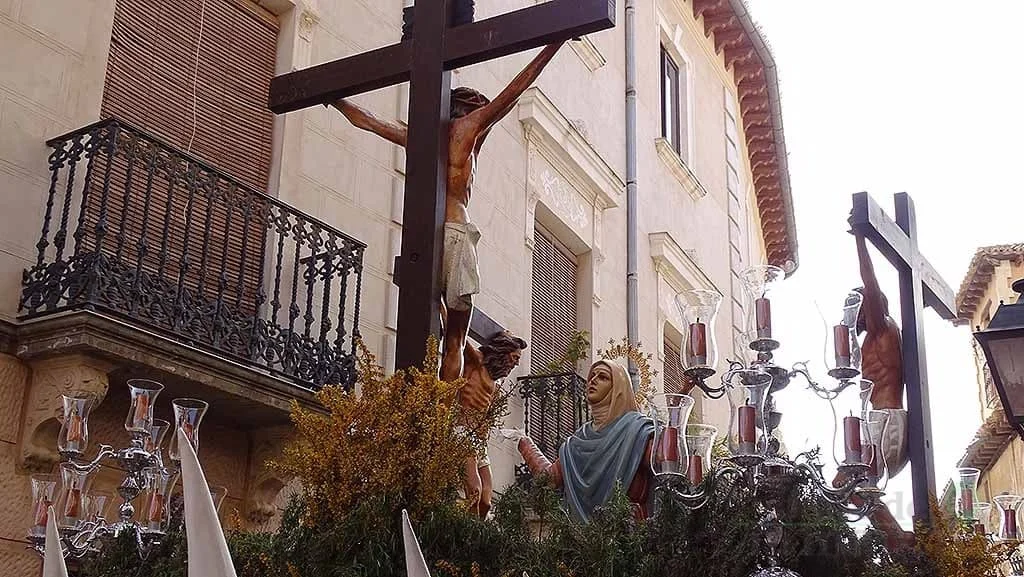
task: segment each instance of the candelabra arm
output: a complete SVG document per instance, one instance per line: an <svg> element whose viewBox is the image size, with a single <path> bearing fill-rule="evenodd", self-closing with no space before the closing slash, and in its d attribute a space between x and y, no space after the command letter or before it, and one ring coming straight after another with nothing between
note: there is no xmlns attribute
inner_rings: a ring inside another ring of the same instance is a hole
<svg viewBox="0 0 1024 577"><path fill-rule="evenodd" d="M860 476L855 476L846 481L839 487L833 487L826 481L817 468L807 463L800 463L796 465L796 469L804 474L813 484L826 500L834 505L841 506L849 501L851 496L860 484L864 482L864 477Z"/></svg>
<svg viewBox="0 0 1024 577"><path fill-rule="evenodd" d="M99 452L95 458L90 462L83 464L78 463L71 459L66 461L72 469L82 472L90 472L95 470L103 460L115 457L117 453L112 446L103 444L100 448Z"/></svg>

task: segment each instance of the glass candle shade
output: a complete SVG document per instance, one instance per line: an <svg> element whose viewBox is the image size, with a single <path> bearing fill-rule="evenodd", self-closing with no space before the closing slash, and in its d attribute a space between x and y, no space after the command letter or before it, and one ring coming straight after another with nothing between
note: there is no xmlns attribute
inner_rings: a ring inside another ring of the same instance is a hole
<svg viewBox="0 0 1024 577"><path fill-rule="evenodd" d="M974 517L976 529L976 532L983 535L987 535L992 533L992 525L991 521L992 505L986 502L976 502L974 506Z"/></svg>
<svg viewBox="0 0 1024 577"><path fill-rule="evenodd" d="M211 497L213 501L215 508L218 512L228 493L227 488L223 486L210 486Z"/></svg>
<svg viewBox="0 0 1024 577"><path fill-rule="evenodd" d="M718 354L715 333L715 321L723 298L717 291L701 289L680 292L676 297L676 304L685 323L684 341L681 353L681 361L685 373L692 378L703 381L714 374Z"/></svg>
<svg viewBox="0 0 1024 577"><path fill-rule="evenodd" d="M869 465L868 480L875 487L884 488L883 478L887 482L887 470L884 453L881 449L883 436L888 423L889 413L885 411L868 410L863 414L862 425L862 462Z"/></svg>
<svg viewBox="0 0 1024 577"><path fill-rule="evenodd" d="M1022 502L1024 502L1024 497L1019 495L1003 494L993 498L993 501L998 508L1000 519L1000 528L997 536L1000 541L1018 541L1020 537L1017 514Z"/></svg>
<svg viewBox="0 0 1024 577"><path fill-rule="evenodd" d="M687 452L687 465L686 470L688 478L693 485L699 485L710 468L711 464L711 454L718 432L716 427L704 424L687 424L685 437Z"/></svg>
<svg viewBox="0 0 1024 577"><path fill-rule="evenodd" d="M144 494L144 502L142 524L148 532L162 533L166 531L169 515L169 499L178 474L158 467L144 469L144 474L146 478L147 488Z"/></svg>
<svg viewBox="0 0 1024 577"><path fill-rule="evenodd" d="M72 463L64 462L60 467L62 485L61 490L59 521L60 527L75 528L79 523L87 518L86 509L87 505L86 498L89 492L92 479L90 471L83 471L76 469Z"/></svg>
<svg viewBox="0 0 1024 577"><path fill-rule="evenodd" d="M57 444L59 453L66 458L81 456L87 448L89 435L88 428L88 422L89 416L95 404L95 398L92 394L79 392L62 395L62 412L61 427L58 434Z"/></svg>
<svg viewBox="0 0 1024 577"><path fill-rule="evenodd" d="M45 537L48 518L48 510L55 502L59 480L57 476L49 474L33 474L30 478L31 485L32 505L33 524L30 530L30 535L36 537Z"/></svg>
<svg viewBox="0 0 1024 577"><path fill-rule="evenodd" d="M873 393L874 384L873 381L865 379L861 379L859 389L861 413L862 418L865 418L866 413L871 410L871 397Z"/></svg>
<svg viewBox="0 0 1024 577"><path fill-rule="evenodd" d="M861 358L857 336L857 321L863 297L859 292L852 292L847 295L841 312L841 316L829 325L827 336L826 356L825 360L829 375L833 378L840 381L850 381L860 376Z"/></svg>
<svg viewBox="0 0 1024 577"><path fill-rule="evenodd" d="M158 461L162 463L161 449L165 438L167 434L171 429L171 425L168 421L160 419L153 419L150 429L150 433L143 438L143 448L148 452L156 456Z"/></svg>
<svg viewBox="0 0 1024 577"><path fill-rule="evenodd" d="M169 456L171 460L180 461L181 455L177 431L181 429L197 454L199 449L199 426L209 406L207 402L196 399L184 398L172 400L175 422L175 430L172 434L169 447Z"/></svg>
<svg viewBox="0 0 1024 577"><path fill-rule="evenodd" d="M772 381L771 375L760 369L743 369L730 372L726 379L726 386L730 407L729 448L734 455L742 455L763 454L766 444L763 434L766 430L765 413L765 403Z"/></svg>
<svg viewBox="0 0 1024 577"><path fill-rule="evenodd" d="M153 421L153 410L157 397L163 389L163 385L154 381L143 379L132 379L127 381L130 393L130 407L125 423L125 428L133 437L142 438L150 434Z"/></svg>
<svg viewBox="0 0 1024 577"><path fill-rule="evenodd" d="M654 396L651 412L656 425L651 456L651 466L656 475L685 475L687 450L685 442L685 432L688 419L694 404L694 398L683 394L660 394Z"/></svg>
<svg viewBox="0 0 1024 577"><path fill-rule="evenodd" d="M962 520L971 522L975 520L975 506L977 502L977 487L980 474L980 470L976 468L958 468L955 480L956 502L956 514Z"/></svg>
<svg viewBox="0 0 1024 577"><path fill-rule="evenodd" d="M93 491L86 495L83 500L84 501L85 521L96 522L105 519L108 505L113 501L111 493Z"/></svg>
<svg viewBox="0 0 1024 577"><path fill-rule="evenodd" d="M757 265L749 268L741 272L739 276L749 300L749 305L747 309L751 315L750 325L748 329L755 337L749 345L755 350L762 351L768 351L776 349L779 344L773 338L772 333L771 292L786 275L781 268L770 265Z"/></svg>

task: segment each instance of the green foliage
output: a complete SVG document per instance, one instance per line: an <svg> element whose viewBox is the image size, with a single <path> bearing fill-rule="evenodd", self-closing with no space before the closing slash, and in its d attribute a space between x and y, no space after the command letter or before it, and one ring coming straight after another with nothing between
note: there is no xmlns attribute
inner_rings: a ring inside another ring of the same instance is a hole
<svg viewBox="0 0 1024 577"><path fill-rule="evenodd" d="M707 507L690 512L669 498L661 498L657 514L647 521L637 521L632 504L620 489L587 525L574 522L561 510L559 495L542 482L511 488L495 502L493 520L481 521L454 503L433 508L412 520L433 575L443 577L520 577L525 570L531 577L666 577L684 575L707 577L746 577L761 561L762 548L753 499L727 486L717 487ZM285 509L279 530L273 533L230 532L227 538L240 577L389 577L405 574L401 526L393 504L382 500L363 500L345 516L311 522L300 495ZM779 501L778 514L787 527L780 553L780 563L806 576L924 577L925 573L906 571L892 563L877 534L871 531L859 539L841 517L803 485L795 485ZM130 540L119 539L83 574L88 577L185 577L184 535L178 530L146 561L139 559Z"/></svg>
<svg viewBox="0 0 1024 577"><path fill-rule="evenodd" d="M559 358L549 363L544 370L544 374L552 374L577 370L579 362L588 356L590 349L589 333L586 331L575 331L570 338L568 345Z"/></svg>

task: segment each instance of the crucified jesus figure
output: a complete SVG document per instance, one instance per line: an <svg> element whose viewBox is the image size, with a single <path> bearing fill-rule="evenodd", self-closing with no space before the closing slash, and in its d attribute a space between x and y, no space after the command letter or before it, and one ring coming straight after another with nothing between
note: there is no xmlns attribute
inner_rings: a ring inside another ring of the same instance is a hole
<svg viewBox="0 0 1024 577"><path fill-rule="evenodd" d="M452 89L449 131L449 154L447 166L447 189L444 232L442 283L442 310L444 345L440 375L444 381L454 381L463 375L463 353L473 310L473 297L480 292L477 249L480 233L469 217L468 206L471 197L478 154L491 128L512 110L520 97L535 81L564 42L547 45L492 101L474 89L463 87ZM407 129L402 125L377 118L371 113L342 98L333 104L354 126L374 133L404 148L407 142Z"/></svg>
<svg viewBox="0 0 1024 577"><path fill-rule="evenodd" d="M855 233L861 275L864 286L857 290L864 296L857 322L858 334L866 332L861 348L863 378L874 382L870 400L873 409L888 412L888 418L881 444L890 478L897 475L907 463L907 414L903 404L904 382L901 333L898 325L889 314L888 301L879 286L863 234Z"/></svg>

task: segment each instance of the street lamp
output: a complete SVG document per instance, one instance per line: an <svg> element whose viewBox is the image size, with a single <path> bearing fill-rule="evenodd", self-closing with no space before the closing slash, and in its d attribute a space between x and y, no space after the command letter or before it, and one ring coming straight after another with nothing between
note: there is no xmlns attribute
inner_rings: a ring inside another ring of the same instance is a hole
<svg viewBox="0 0 1024 577"><path fill-rule="evenodd" d="M994 316L986 329L975 332L974 336L983 350L991 372L994 386L998 392L1007 420L1024 439L1024 298L1018 297L1016 304L1001 303ZM1024 295L1024 278L1015 282L1012 287L1015 292Z"/></svg>

